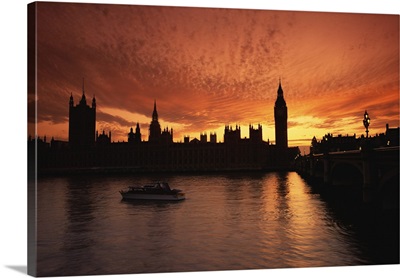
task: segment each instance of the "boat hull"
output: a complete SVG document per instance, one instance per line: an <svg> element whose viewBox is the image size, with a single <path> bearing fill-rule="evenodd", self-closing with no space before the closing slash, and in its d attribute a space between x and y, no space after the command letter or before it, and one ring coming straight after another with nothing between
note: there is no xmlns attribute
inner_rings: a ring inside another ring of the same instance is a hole
<svg viewBox="0 0 400 278"><path fill-rule="evenodd" d="M126 200L156 200L175 201L185 200L185 196L183 193L173 194L140 194L129 192L121 192L122 198Z"/></svg>

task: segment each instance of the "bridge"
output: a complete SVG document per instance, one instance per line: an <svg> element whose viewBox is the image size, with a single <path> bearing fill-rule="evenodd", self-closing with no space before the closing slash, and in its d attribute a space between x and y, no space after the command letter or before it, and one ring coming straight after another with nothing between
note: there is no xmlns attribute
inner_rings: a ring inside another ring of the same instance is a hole
<svg viewBox="0 0 400 278"><path fill-rule="evenodd" d="M360 190L363 203L368 204L378 204L384 209L399 209L399 146L394 147L372 148L365 147L359 150L332 152L320 154L312 154L305 156L301 156L296 159L295 166L298 173L307 178L315 180L326 187L351 187Z"/></svg>

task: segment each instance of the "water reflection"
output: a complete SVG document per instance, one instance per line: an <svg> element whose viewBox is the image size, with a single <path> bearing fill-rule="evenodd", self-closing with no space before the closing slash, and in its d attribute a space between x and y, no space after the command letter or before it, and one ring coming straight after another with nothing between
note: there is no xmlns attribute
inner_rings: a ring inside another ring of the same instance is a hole
<svg viewBox="0 0 400 278"><path fill-rule="evenodd" d="M345 221L315 193L305 181L295 173L268 173L264 174L251 174L180 176L156 177L168 181L172 187L182 189L188 198L182 202L122 201L118 191L124 187L131 185L133 178L140 183L152 181L153 177L91 177L42 179L38 186L40 200L51 200L47 202L40 202L40 223L38 253L38 265L42 275L73 275L138 273L176 271L194 271L211 270L353 265L374 263L376 261L367 239L360 237L354 221Z"/></svg>
<svg viewBox="0 0 400 278"><path fill-rule="evenodd" d="M85 178L67 178L66 208L67 215L66 224L66 230L62 238L63 246L62 251L65 256L60 270L67 275L77 272L85 273L87 262L92 260L93 247L96 243L95 238L91 235L96 232L95 230L95 217L94 212L96 209L95 196L92 182ZM83 252L87 255L83 258L79 255ZM71 270L71 265L73 265L75 269Z"/></svg>

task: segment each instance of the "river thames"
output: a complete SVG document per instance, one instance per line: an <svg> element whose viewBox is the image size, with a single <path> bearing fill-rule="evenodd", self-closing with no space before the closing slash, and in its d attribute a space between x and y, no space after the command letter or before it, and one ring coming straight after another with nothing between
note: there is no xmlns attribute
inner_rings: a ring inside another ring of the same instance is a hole
<svg viewBox="0 0 400 278"><path fill-rule="evenodd" d="M394 264L398 264L398 226L380 217L360 217L360 209L352 206L341 206L339 201L332 202L323 197L295 172L274 173L228 173L224 174L137 176L124 175L96 176L42 177L38 179L37 194L37 241L38 276L146 273L256 269ZM182 189L186 194L186 200L177 202L131 201L122 201L119 191L131 185L151 182L156 180L165 180L174 188Z"/></svg>

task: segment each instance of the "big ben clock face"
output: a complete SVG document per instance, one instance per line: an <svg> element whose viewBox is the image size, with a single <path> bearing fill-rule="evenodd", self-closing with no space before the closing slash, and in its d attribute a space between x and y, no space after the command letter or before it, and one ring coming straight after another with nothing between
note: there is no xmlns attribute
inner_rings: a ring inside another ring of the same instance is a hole
<svg viewBox="0 0 400 278"><path fill-rule="evenodd" d="M284 111L282 110L277 110L277 115L281 117L284 116Z"/></svg>

